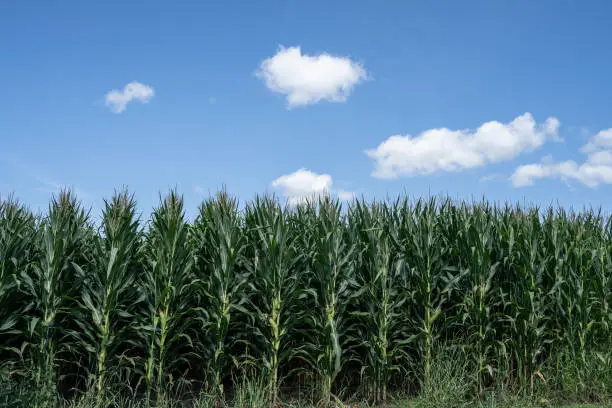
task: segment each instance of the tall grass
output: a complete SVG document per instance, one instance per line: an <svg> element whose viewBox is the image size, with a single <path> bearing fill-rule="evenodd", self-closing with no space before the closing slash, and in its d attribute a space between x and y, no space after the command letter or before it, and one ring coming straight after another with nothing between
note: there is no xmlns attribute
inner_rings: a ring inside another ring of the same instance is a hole
<svg viewBox="0 0 612 408"><path fill-rule="evenodd" d="M203 202L193 223L187 220L182 197L174 190L161 198L148 223L141 224L132 195L121 190L105 203L98 230L72 192L66 191L54 198L45 217L36 218L13 198L0 202L0 364L3 382L35 384L34 406L50 406L55 398L86 395L99 400L129 398L160 406L173 399L185 402L197 396L218 406L224 401L256 398L258 405L277 406L290 397L308 395L323 405L360 396L378 404L388 401L392 392L401 391L438 401L473 397L486 402L492 392L514 392L530 398L549 393L582 401L609 400L612 387L612 220L590 209L580 212L440 200L355 201L346 207L328 197L285 208L273 197L259 197L242 207L225 190ZM442 370L453 370L454 378L443 377Z"/></svg>

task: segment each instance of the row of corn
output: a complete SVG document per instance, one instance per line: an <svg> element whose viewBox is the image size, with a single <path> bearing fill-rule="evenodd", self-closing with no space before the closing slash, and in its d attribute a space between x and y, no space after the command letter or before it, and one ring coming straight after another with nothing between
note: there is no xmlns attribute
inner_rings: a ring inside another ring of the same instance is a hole
<svg viewBox="0 0 612 408"><path fill-rule="evenodd" d="M28 377L38 389L50 394L82 392L104 393L105 389L120 385L153 403L177 389L201 389L218 396L228 393L240 375L253 375L261 380L272 403L295 386L315 390L319 399L329 400L342 389L363 393L371 400L384 401L393 388L423 391L432 377L432 364L441 350L456 349L469 358L474 390L481 393L490 387L509 386L528 391L562 373L570 364L579 376L593 366L610 367L612 356L612 222L595 211L574 212L442 199L369 202L358 200L344 206L331 198L322 198L287 208L271 197L260 197L242 206L224 191L203 202L193 223L186 219L182 197L174 191L163 197L149 219L140 218L133 196L122 190L106 201L98 224L68 190L53 199L45 216L35 216L13 198L0 203L0 371L16 381Z"/></svg>

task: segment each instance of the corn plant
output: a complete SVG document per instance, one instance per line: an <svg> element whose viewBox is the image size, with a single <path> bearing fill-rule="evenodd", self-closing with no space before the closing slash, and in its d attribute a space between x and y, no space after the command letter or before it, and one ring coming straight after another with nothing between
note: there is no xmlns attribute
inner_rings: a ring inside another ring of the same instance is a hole
<svg viewBox="0 0 612 408"><path fill-rule="evenodd" d="M596 267L595 295L600 302L600 319L601 321L599 333L597 340L603 344L609 343L612 336L612 218L608 218L602 232L603 238L602 246L599 251L597 256L598 260Z"/></svg>
<svg viewBox="0 0 612 408"><path fill-rule="evenodd" d="M354 246L346 239L344 218L341 214L341 205L328 197L319 198L317 207L318 213L312 212L313 204L306 203L307 210L300 213L305 217L298 221L307 228L305 232L310 241L304 248L311 257L311 263L305 273L306 292L310 294L310 313L308 317L310 324L309 330L306 334L305 347L308 351L307 358L314 369L321 401L327 404L330 400L335 380L347 359L347 343L349 339L346 335L350 321L346 308L352 292L356 286L354 274L353 251Z"/></svg>
<svg viewBox="0 0 612 408"><path fill-rule="evenodd" d="M568 322L567 309L565 305L567 297L567 282L565 276L569 266L567 262L568 258L568 249L572 244L572 240L570 226L566 212L562 210L555 214L550 208L543 220L543 240L542 244L545 248L545 252L549 254L548 263L546 270L546 279L550 282L551 288L549 295L550 303L550 332L553 337L553 341L550 346L559 349L565 349L567 346L565 334ZM563 357L562 353L558 353L554 358L558 359Z"/></svg>
<svg viewBox="0 0 612 408"><path fill-rule="evenodd" d="M58 355L68 352L71 344L67 330L73 327L72 303L70 299L74 299L78 286L72 283L77 281L77 270L82 269L88 270L88 260L90 256L93 231L88 223L88 213L84 210L71 191L63 191L52 200L47 217L40 226L38 240L40 258L22 276L24 287L30 302L28 317L28 330L32 347L30 351L34 362L36 386L45 393L52 392L57 384Z"/></svg>
<svg viewBox="0 0 612 408"><path fill-rule="evenodd" d="M229 335L237 313L249 314L244 308L248 301L246 290L248 282L248 272L244 264L244 253L246 242L241 218L238 213L237 202L225 192L220 192L217 196L202 204L198 217L193 226L193 242L197 264L197 274L200 284L200 290L203 301L200 310L200 319L202 323L201 334L206 344L202 351L205 364L205 375L211 382L211 391L219 398L223 397L223 381L232 366L236 366L238 362L230 347L235 345Z"/></svg>
<svg viewBox="0 0 612 408"><path fill-rule="evenodd" d="M401 253L409 271L409 289L412 333L408 339L417 355L417 360L422 361L422 366L416 368L420 381L426 385L430 382L434 347L445 328L440 324L442 315L448 301L457 287L461 277L457 270L447 263L450 249L443 230L449 215L450 202L445 202L439 208L433 198L428 202L418 201L412 208L406 199L398 209L400 216L399 230L395 242L395 249Z"/></svg>
<svg viewBox="0 0 612 408"><path fill-rule="evenodd" d="M102 236L97 240L92 263L88 271L77 268L78 279L82 282L78 308L75 312L78 329L72 332L90 355L95 391L100 397L103 391L109 366L116 368L121 364L120 358L127 347L127 340L135 334L130 332L130 322L134 319L136 311L135 307L144 295L139 289L140 261L140 237L139 222L135 214L136 204L132 196L125 191L115 194L111 200L105 202L102 218Z"/></svg>
<svg viewBox="0 0 612 408"><path fill-rule="evenodd" d="M510 327L512 340L511 345L515 356L516 372L520 385L533 393L535 380L546 380L541 370L547 348L553 341L554 335L550 330L549 324L551 317L547 310L551 304L551 288L546 285L545 274L549 255L544 250L542 239L539 209L535 208L526 213L520 213L511 219L512 224L507 230L509 234L507 238L507 252L505 258L507 273L511 274L513 284L511 288L512 310L507 317L510 323Z"/></svg>
<svg viewBox="0 0 612 408"><path fill-rule="evenodd" d="M579 375L586 368L587 356L588 351L592 349L594 337L600 321L599 311L602 305L596 289L597 279L597 262L603 254L597 252L598 245L597 238L590 230L590 225L593 221L591 214L585 214L572 224L572 239L567 244L566 251L567 255L564 279L565 287L563 304L567 318L564 332L565 344L576 364Z"/></svg>
<svg viewBox="0 0 612 408"><path fill-rule="evenodd" d="M371 399L375 402L385 402L387 398L387 389L393 373L407 375L408 357L405 347L406 340L409 336L408 321L405 308L408 301L407 278L403 259L393 256L390 238L396 231L389 231L395 227L389 215L389 207L385 204L373 203L369 208L364 201L356 201L349 211L349 226L356 249L355 260L357 289L350 299L359 305L352 313L354 343L359 345L360 355L365 357L361 363L366 370L366 378Z"/></svg>
<svg viewBox="0 0 612 408"><path fill-rule="evenodd" d="M162 201L159 207L154 211L145 246L145 254L147 261L144 272L145 308L144 314L148 322L141 328L145 337L147 358L144 371L147 390L147 402L151 397L152 391L155 390L158 403L164 400L166 388L174 385L174 376L179 365L187 362L187 354L183 352L192 345L192 336L190 336L191 321L190 317L194 311L192 307L195 289L193 270L193 257L189 243L189 226L185 220L182 197L172 190Z"/></svg>
<svg viewBox="0 0 612 408"><path fill-rule="evenodd" d="M35 242L36 225L34 216L15 199L11 198L0 202L0 368L10 374L19 369L18 361L23 355L22 345L24 339L22 314L26 305L23 297L19 292L21 280L20 276L30 265L37 256Z"/></svg>
<svg viewBox="0 0 612 408"><path fill-rule="evenodd" d="M465 269L466 273L462 281L462 286L465 290L458 304L459 321L457 323L461 328L476 364L476 382L479 395L484 392L484 376L488 374L492 378L496 364L493 360L495 356L495 350L504 346L499 337L500 319L504 319L499 313L502 306L501 288L495 278L498 271L499 262L495 258L495 249L497 233L495 229L496 221L494 212L487 205L483 204L471 209L463 207L461 222L463 229L456 244L461 250L463 261L460 267Z"/></svg>
<svg viewBox="0 0 612 408"><path fill-rule="evenodd" d="M263 376L267 381L270 402L273 406L277 402L280 382L279 371L281 365L288 362L298 354L300 346L292 342L295 326L300 323L300 297L303 293L300 286L300 273L298 266L303 255L300 251L294 234L287 219L287 211L282 209L274 198L257 198L252 204L247 206L245 217L248 241L248 264L255 293L247 307L253 312L254 322L254 331L252 340L257 346L263 365Z"/></svg>

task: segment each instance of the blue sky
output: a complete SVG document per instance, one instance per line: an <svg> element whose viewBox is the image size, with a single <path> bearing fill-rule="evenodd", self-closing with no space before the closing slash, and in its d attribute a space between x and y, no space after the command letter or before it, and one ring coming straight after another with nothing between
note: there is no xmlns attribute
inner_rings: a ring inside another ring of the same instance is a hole
<svg viewBox="0 0 612 408"><path fill-rule="evenodd" d="M145 215L158 202L158 194L175 186L183 193L191 215L200 201L223 185L243 200L269 190L293 202L325 190L345 198L353 194L380 198L406 192L412 195L447 194L454 197L559 204L580 208L588 204L608 210L612 175L612 116L610 110L612 59L610 52L612 2L604 1L388 1L241 1L177 2L156 0L95 2L66 0L3 2L0 8L0 191L3 197L12 192L35 209L45 209L50 196L62 186L73 186L85 204L99 209L102 199L124 184L134 192Z"/></svg>

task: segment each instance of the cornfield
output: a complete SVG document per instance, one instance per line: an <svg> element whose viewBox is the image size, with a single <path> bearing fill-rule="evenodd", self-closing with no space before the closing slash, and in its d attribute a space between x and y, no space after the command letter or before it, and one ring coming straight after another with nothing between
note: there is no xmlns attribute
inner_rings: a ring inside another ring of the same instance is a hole
<svg viewBox="0 0 612 408"><path fill-rule="evenodd" d="M270 407L292 394L309 391L315 401L326 402L356 395L374 402L385 402L393 389L423 394L430 392L434 363L440 354L452 349L469 357L469 369L474 396L499 387L529 394L543 386L563 388L570 377L586 390L595 381L609 394L612 374L612 219L590 209L582 212L439 199L368 202L359 199L345 206L327 196L288 208L272 197L259 197L243 206L224 191L203 202L193 223L186 219L182 196L173 190L161 200L149 220L138 218L135 197L121 190L105 203L98 226L71 191L64 191L52 200L45 216L36 216L12 197L0 202L0 371L12 381L32 381L40 395L35 404L42 407L56 395L73 396L119 389L153 404L180 395L206 393L220 400L231 393L244 376L260 379Z"/></svg>

